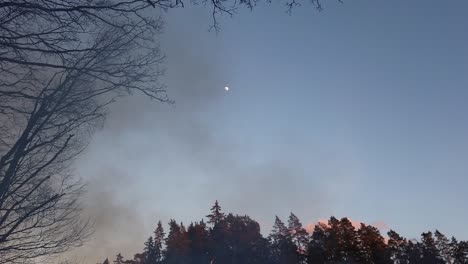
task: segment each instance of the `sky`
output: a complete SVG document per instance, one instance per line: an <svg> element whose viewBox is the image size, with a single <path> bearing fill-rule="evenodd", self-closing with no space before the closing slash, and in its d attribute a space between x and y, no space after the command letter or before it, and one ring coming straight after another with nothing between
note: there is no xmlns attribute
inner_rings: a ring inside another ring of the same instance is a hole
<svg viewBox="0 0 468 264"><path fill-rule="evenodd" d="M84 214L94 220L95 234L76 254L93 263L121 252L128 258L142 250L145 239L151 235L159 219L166 223L172 218L188 223L204 217L216 199L225 211L249 215L260 223L264 234L268 234L276 214L285 221L291 211L299 216L304 225L334 216L388 227L409 238L418 238L422 231L438 229L449 236L467 240L468 200L468 32L468 1L458 0L444 2L431 0L395 1L354 0L341 3L324 0L322 13L305 3L289 16L281 4L260 4L253 12L241 10L231 18L226 16L220 18L221 31L217 34L209 29L211 18L210 10L201 6L172 10L165 14L165 30L160 36L162 50L166 56L166 75L162 80L175 104L160 104L138 95L122 99L111 107L104 127L95 134L88 149L75 163L76 171L87 183L88 191L84 198ZM226 93L225 86L232 88Z"/></svg>

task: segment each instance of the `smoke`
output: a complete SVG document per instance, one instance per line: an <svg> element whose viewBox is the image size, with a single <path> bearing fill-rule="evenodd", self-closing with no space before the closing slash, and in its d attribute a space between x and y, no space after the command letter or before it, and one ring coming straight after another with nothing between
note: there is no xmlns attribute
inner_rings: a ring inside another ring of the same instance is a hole
<svg viewBox="0 0 468 264"><path fill-rule="evenodd" d="M121 100L112 106L104 128L95 135L89 149L76 164L78 174L87 181L89 188L84 200L85 213L94 223L95 233L85 245L69 254L83 259L83 263L93 263L108 258L112 259L119 251L127 260L143 249L143 243L152 233L159 219L166 223L172 218L185 222L196 221L204 217L215 200L219 200L224 211L250 215L262 224L262 233L268 233L276 214L286 217L292 209L299 216L310 218L325 214L334 202L330 194L330 182L336 182L335 174L339 176L346 170L346 166L336 166L331 162L313 154L300 159L280 147L267 156L259 157L255 154L261 152L242 138L226 138L222 133L224 125L230 121L225 115L225 104L232 104L224 88L235 77L224 69L223 55L212 48L221 44L223 40L208 32L202 36L183 30L181 24L174 29L164 34L163 48L167 55L167 74L165 79L170 97L176 101L174 105L154 103L140 94ZM236 87L231 87L230 93L236 93ZM238 108L242 108L242 101L238 101Z"/></svg>

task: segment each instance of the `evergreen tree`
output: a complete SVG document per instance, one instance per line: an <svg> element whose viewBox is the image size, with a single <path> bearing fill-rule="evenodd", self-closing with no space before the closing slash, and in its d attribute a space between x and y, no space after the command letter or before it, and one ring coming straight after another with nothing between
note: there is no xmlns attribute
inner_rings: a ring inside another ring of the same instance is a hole
<svg viewBox="0 0 468 264"><path fill-rule="evenodd" d="M300 258L298 254L298 249L296 244L292 241L292 237L290 231L280 219L276 216L274 225L271 233L269 237L271 252L271 258L273 263L278 264L287 264L300 263Z"/></svg>
<svg viewBox="0 0 468 264"><path fill-rule="evenodd" d="M338 263L342 262L344 258L344 254L342 246L340 230L340 221L336 218L332 216L328 221L328 223L326 245L325 249L326 251L327 260L333 263Z"/></svg>
<svg viewBox="0 0 468 264"><path fill-rule="evenodd" d="M356 231L354 227L349 219L345 217L340 220L339 227L339 243L342 257L343 257L342 261L349 263L353 263L359 261L359 244Z"/></svg>
<svg viewBox="0 0 468 264"><path fill-rule="evenodd" d="M139 253L135 254L133 259L131 262L129 261L126 262L130 262L132 264L144 264L146 260L146 255L144 251L143 253Z"/></svg>
<svg viewBox="0 0 468 264"><path fill-rule="evenodd" d="M453 260L453 264L464 264L468 263L468 241L462 241L458 242L453 236L450 243L450 246Z"/></svg>
<svg viewBox="0 0 468 264"><path fill-rule="evenodd" d="M445 264L468 264L468 241L457 241L454 237L449 241L440 231L422 233L420 242L407 240L391 229L388 233L387 244L377 228L362 223L357 231L349 219L343 218L339 220L332 216L327 223L318 223L309 237L298 218L294 214L290 214L287 227L277 216L271 233L266 240L260 232L260 225L248 216L242 216L230 214L224 215L218 203L216 202L209 217L213 226L208 228L204 221L192 223L186 229L183 223L178 224L174 219L170 221L168 234L166 238L160 220L154 232L154 238L148 237L143 253L135 254L134 259L125 261L120 252L116 257L114 264L305 264ZM109 264L109 260L105 259L104 263ZM163 252L163 242L165 242L165 249Z"/></svg>
<svg viewBox="0 0 468 264"><path fill-rule="evenodd" d="M300 255L304 255L307 251L308 237L309 236L307 232L303 227L302 224L297 216L292 213L291 212L288 221L288 229L291 236L292 241L297 245L298 251Z"/></svg>
<svg viewBox="0 0 468 264"><path fill-rule="evenodd" d="M209 252L209 247L210 243L209 238L210 240L208 229L207 231L206 224L202 221L194 224L190 224L187 230L187 235L190 242L190 259L192 264L210 263Z"/></svg>
<svg viewBox="0 0 468 264"><path fill-rule="evenodd" d="M154 232L154 242L155 258L157 263L159 263L162 261L163 253L163 246L165 234L164 231L161 221L158 221L156 229Z"/></svg>
<svg viewBox="0 0 468 264"><path fill-rule="evenodd" d="M422 236L421 242L422 240L422 257L423 263L428 264L442 264L444 263L436 246L436 243L433 236L432 232L428 231L430 232L422 233L421 238Z"/></svg>
<svg viewBox="0 0 468 264"><path fill-rule="evenodd" d="M208 217L208 223L213 225L213 226L219 223L223 220L225 216L224 215L221 211L221 208L217 200L216 199L215 203L211 209L211 213L205 217Z"/></svg>
<svg viewBox="0 0 468 264"><path fill-rule="evenodd" d="M124 264L125 262L123 256L122 257L121 253L118 253L116 257L116 260L113 261L113 263L118 264Z"/></svg>
<svg viewBox="0 0 468 264"><path fill-rule="evenodd" d="M187 233L184 226L177 224L175 220L171 220L169 224L169 232L166 239L165 264L185 264L189 263L189 259L190 241L188 240Z"/></svg>
<svg viewBox="0 0 468 264"><path fill-rule="evenodd" d="M266 259L264 247L267 245L265 240L260 233L260 227L258 223L247 216L241 216L230 214L225 217L225 224L226 232L224 236L225 238L225 251L227 255L222 256L222 259L218 259L217 263L231 263L256 264L265 263Z"/></svg>
<svg viewBox="0 0 468 264"><path fill-rule="evenodd" d="M438 250L441 257L444 262L449 264L453 262L451 249L450 245L450 241L448 240L446 236L437 230L436 230L434 234L434 235L436 239L435 243L437 250Z"/></svg>
<svg viewBox="0 0 468 264"><path fill-rule="evenodd" d="M157 253L154 242L152 237L150 236L144 245L145 245L144 251L145 257L145 261L144 259L145 264L156 264L158 261L157 257Z"/></svg>
<svg viewBox="0 0 468 264"><path fill-rule="evenodd" d="M327 259L332 262L343 263L355 263L359 261L360 256L359 243L356 231L351 222L347 218L343 218L339 220L332 216L328 222L326 246L326 251Z"/></svg>
<svg viewBox="0 0 468 264"><path fill-rule="evenodd" d="M408 263L411 264L416 264L423 263L423 259L422 257L423 255L422 244L416 241L409 241L406 247L406 253L408 257Z"/></svg>
<svg viewBox="0 0 468 264"><path fill-rule="evenodd" d="M387 247L388 249L388 254L391 261L396 264L407 264L409 260L407 246L408 248L408 243L406 239L402 237L396 232L392 230L391 230L387 233L388 237Z"/></svg>
<svg viewBox="0 0 468 264"><path fill-rule="evenodd" d="M390 259L388 257L386 253L387 246L385 242L378 229L372 226L361 223L361 225L357 232L359 244L358 246L359 250L359 263L374 264L386 263L390 263Z"/></svg>
<svg viewBox="0 0 468 264"><path fill-rule="evenodd" d="M108 258L106 258L103 263L104 264L110 264Z"/></svg>
<svg viewBox="0 0 468 264"><path fill-rule="evenodd" d="M308 246L307 261L308 264L325 264L327 260L326 250L327 238L327 226L322 223L318 223L314 228L313 233L312 231L311 239Z"/></svg>
<svg viewBox="0 0 468 264"><path fill-rule="evenodd" d="M272 229L272 233L269 236L269 240L270 240L272 244L277 244L284 240L289 240L290 238L290 234L288 229L285 225L279 218L277 215L275 218L275 222Z"/></svg>

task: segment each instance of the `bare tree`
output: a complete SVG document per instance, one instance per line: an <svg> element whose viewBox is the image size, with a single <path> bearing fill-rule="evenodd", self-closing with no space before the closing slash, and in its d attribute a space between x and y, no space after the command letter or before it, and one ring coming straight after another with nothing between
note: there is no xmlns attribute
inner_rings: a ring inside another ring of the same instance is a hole
<svg viewBox="0 0 468 264"><path fill-rule="evenodd" d="M79 198L84 186L70 171L70 163L87 145L90 133L103 122L106 106L119 96L138 91L153 99L167 101L163 87L157 83L160 74L159 65L162 59L154 38L161 28L161 19L144 16L140 12L148 6L142 0L120 5L107 1L100 2L111 5L101 10L97 6L93 9L80 9L87 1L69 1L71 6L66 6L64 1L37 1L33 3L16 1L0 4L0 22L1 26L0 47L0 263L22 262L27 259L64 252L71 247L80 245L90 233L89 224L80 219Z"/></svg>
<svg viewBox="0 0 468 264"><path fill-rule="evenodd" d="M71 247L79 246L90 233L90 223L81 219L79 198L84 186L70 169L71 162L87 146L91 133L103 123L107 106L118 97L138 92L158 101L168 102L164 87L157 82L163 72L160 67L163 57L160 52L157 37L162 27L161 18L148 8L167 9L185 5L181 0L13 0L0 2L0 263L23 262L28 259L64 252ZM257 0L199 0L212 7L213 25L217 30L216 16L221 13L232 15L240 5L253 8ZM298 2L285 2L288 7L294 7ZM321 4L316 0L310 0L319 8Z"/></svg>

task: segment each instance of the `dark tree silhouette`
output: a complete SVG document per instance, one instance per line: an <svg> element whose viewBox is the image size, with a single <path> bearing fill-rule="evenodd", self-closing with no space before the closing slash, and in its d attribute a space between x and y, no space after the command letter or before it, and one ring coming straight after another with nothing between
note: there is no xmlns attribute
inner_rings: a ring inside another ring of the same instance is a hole
<svg viewBox="0 0 468 264"><path fill-rule="evenodd" d="M444 262L445 263L451 263L453 262L450 245L450 241L448 240L446 236L437 230L436 230L434 234L434 235L436 239L435 244L440 255L440 256Z"/></svg>
<svg viewBox="0 0 468 264"><path fill-rule="evenodd" d="M122 255L120 254L122 253L118 253L116 256L116 258L113 262L113 263L118 264L125 264L125 261Z"/></svg>
<svg viewBox="0 0 468 264"><path fill-rule="evenodd" d="M456 238L452 237L450 245L453 262L453 264L455 264L468 263L468 241L462 241L458 242Z"/></svg>
<svg viewBox="0 0 468 264"><path fill-rule="evenodd" d="M262 254L257 254L262 252L262 247L266 245L265 241L260 232L260 227L258 223L247 216L241 216L230 214L225 219L226 224L225 227L227 228L226 233L226 250L229 254L223 256L224 261L219 260L214 263L245 263L249 264L260 263L265 263Z"/></svg>
<svg viewBox="0 0 468 264"><path fill-rule="evenodd" d="M137 90L151 98L166 101L163 88L156 83L161 73L157 66L162 59L154 39L161 26L161 20L139 15L143 1L131 1L115 6L116 1L88 1L84 0L62 1L15 1L0 2L0 110L0 263L22 262L40 256L60 253L80 244L90 233L88 223L80 218L80 205L78 200L84 186L69 170L72 161L88 144L90 134L101 125L105 114L106 106L116 98Z"/></svg>
<svg viewBox="0 0 468 264"><path fill-rule="evenodd" d="M145 264L156 264L158 261L158 254L153 238L152 239L151 235L145 243L144 253L145 257Z"/></svg>
<svg viewBox="0 0 468 264"><path fill-rule="evenodd" d="M362 223L359 229L357 230L359 255L359 262L364 264L380 263L384 264L389 262L387 252L387 246L384 239L381 235L378 229L372 226L366 225Z"/></svg>
<svg viewBox="0 0 468 264"><path fill-rule="evenodd" d="M192 264L206 263L210 262L209 248L210 244L210 237L206 225L203 221L190 224L187 231L188 238L190 242L190 251L191 257L190 259Z"/></svg>
<svg viewBox="0 0 468 264"><path fill-rule="evenodd" d="M288 228L277 216L269 237L265 239L260 232L260 225L248 216L240 216L229 213L209 229L203 221L191 223L186 231L183 223L179 224L174 220L169 221L169 233L165 241L163 258L155 262L148 262L149 249L155 246L154 238L146 241L143 253L136 254L133 260L124 261L120 254L116 257L123 263L130 264L161 263L166 264L216 264L220 263L235 264L241 263L250 264L346 264L350 263L369 264L466 264L468 260L468 241L457 241L454 237L449 241L440 231L422 233L420 241L405 239L393 230L389 230L387 243L376 227L362 223L356 231L349 218L338 219L332 216L327 223L317 223L310 236L306 235L307 251L302 253L298 248L299 239L294 237L302 227L297 216L293 215L290 219ZM220 205L216 203L212 210L221 213ZM163 234L162 226L158 224L159 231L154 233Z"/></svg>
<svg viewBox="0 0 468 264"><path fill-rule="evenodd" d="M208 223L214 225L218 224L219 223L224 220L225 215L221 211L221 207L216 199L215 203L211 209L211 213L205 217L209 218L208 219Z"/></svg>
<svg viewBox="0 0 468 264"><path fill-rule="evenodd" d="M421 242L422 240L422 260L424 263L433 264L437 264L444 263L435 242L432 232L428 232L422 233L421 238L422 236Z"/></svg>
<svg viewBox="0 0 468 264"><path fill-rule="evenodd" d="M349 219L345 217L340 220L339 227L339 239L341 246L343 261L352 263L359 262L360 258L359 251L359 243L357 233L354 227Z"/></svg>
<svg viewBox="0 0 468 264"><path fill-rule="evenodd" d="M271 258L272 262L276 264L296 263L300 263L301 259L299 255L297 244L294 243L292 239L292 235L290 231L277 215L275 218L275 222L273 226L271 234L269 235Z"/></svg>
<svg viewBox="0 0 468 264"><path fill-rule="evenodd" d="M163 255L163 245L165 237L165 235L163 227L161 221L158 221L157 226L154 232L154 239L155 263L159 263L162 261Z"/></svg>
<svg viewBox="0 0 468 264"><path fill-rule="evenodd" d="M169 231L168 236L166 240L165 263L172 264L189 264L190 243L189 245L188 235L183 224L177 224L176 220L171 220L169 224Z"/></svg>
<svg viewBox="0 0 468 264"><path fill-rule="evenodd" d="M408 263L409 259L408 251L407 249L408 245L408 241L393 230L391 230L387 233L388 237L387 247L388 249L388 256L390 260L394 263L399 264Z"/></svg>
<svg viewBox="0 0 468 264"><path fill-rule="evenodd" d="M308 251L307 256L308 264L323 264L327 262L327 237L328 239L327 227L324 223L319 223L314 227L308 247Z"/></svg>
<svg viewBox="0 0 468 264"><path fill-rule="evenodd" d="M305 257L306 251L307 253L308 235L307 231L303 228L302 224L297 216L292 213L291 212L288 221L288 230L291 236L291 238L293 242L297 247L298 252L301 257Z"/></svg>

